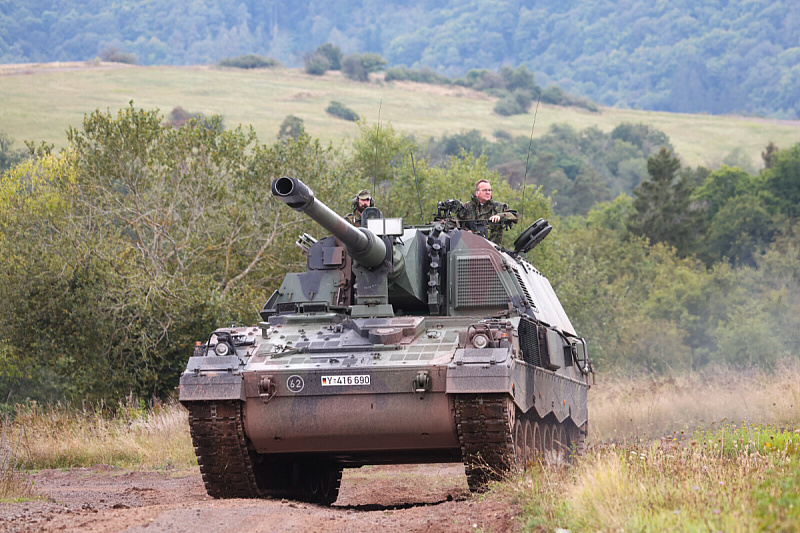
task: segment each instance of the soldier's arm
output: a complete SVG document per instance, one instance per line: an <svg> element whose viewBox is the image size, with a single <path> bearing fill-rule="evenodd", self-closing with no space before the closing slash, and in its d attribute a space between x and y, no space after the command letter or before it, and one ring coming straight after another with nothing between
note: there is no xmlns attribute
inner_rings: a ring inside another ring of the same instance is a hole
<svg viewBox="0 0 800 533"><path fill-rule="evenodd" d="M512 222L518 222L518 216L516 212L509 209L508 204L502 203L501 211L497 213L501 218L502 220L506 220Z"/></svg>

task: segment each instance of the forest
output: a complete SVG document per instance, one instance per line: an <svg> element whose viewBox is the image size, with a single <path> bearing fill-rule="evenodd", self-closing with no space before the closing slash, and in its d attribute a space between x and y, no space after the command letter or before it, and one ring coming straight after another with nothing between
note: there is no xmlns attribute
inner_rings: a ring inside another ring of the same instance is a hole
<svg viewBox="0 0 800 533"><path fill-rule="evenodd" d="M423 0L379 3L351 0L323 3L307 1L197 0L176 3L165 0L103 2L99 0L32 0L24 2L0 0L0 62L85 61L117 51L117 57L143 64L213 64L227 57L255 54L271 57L288 66L298 66L317 46L331 42L347 54L372 53L384 57L390 67L426 68L453 79L473 70L525 65L544 87L554 85L603 105L691 113L742 113L794 119L800 116L800 9L790 0L648 2L644 0L544 1L522 0Z"/></svg>
<svg viewBox="0 0 800 533"><path fill-rule="evenodd" d="M510 138L475 154L454 143L423 144L389 124L361 124L358 138L326 146L297 128L294 134L263 144L250 128L224 129L220 117L193 118L177 128L157 111L141 110L131 105L116 112L96 110L68 131L68 146L56 153L49 145L29 145L30 156L6 142L0 145L7 168L0 179L0 386L5 401L115 398L133 395L144 398L170 395L196 341L202 341L215 324L255 324L258 310L286 272L305 268L294 237L304 231L319 236L321 228L274 201L264 183L274 176L293 175L309 184L319 198L339 212L346 212L354 191L374 185L376 202L386 216L402 216L409 224L430 221L438 200L457 197L465 202L478 178L491 180L496 198L512 204L525 219L504 237L508 243L539 216L550 220L555 229L530 258L552 282L576 328L588 340L597 371L661 374L721 366L773 368L786 358L795 359L800 326L800 242L797 220L800 215L800 145L763 148L764 170L754 173L728 165L715 170L683 167L664 134L639 124L622 124L609 135L554 126L527 175L564 173L547 166L548 154L576 137L589 147L586 153L639 154L645 168L637 183L606 183L607 197L584 212L557 214L555 198L536 185L506 179L489 167L495 152L521 143ZM602 161L609 167L625 159L618 155ZM422 215L417 201L416 181L422 197Z"/></svg>

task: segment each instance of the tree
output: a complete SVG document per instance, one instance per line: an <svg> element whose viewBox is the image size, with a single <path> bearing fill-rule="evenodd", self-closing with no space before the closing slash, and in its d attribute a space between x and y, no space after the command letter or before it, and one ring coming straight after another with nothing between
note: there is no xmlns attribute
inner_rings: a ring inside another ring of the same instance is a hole
<svg viewBox="0 0 800 533"><path fill-rule="evenodd" d="M326 43L317 47L314 52L314 56L318 56L326 58L328 62L330 70L341 70L343 55L340 48L330 43Z"/></svg>
<svg viewBox="0 0 800 533"><path fill-rule="evenodd" d="M755 266L754 254L758 251L766 248L775 236L779 223L768 210L763 200L751 192L731 198L720 207L711 220L706 239L709 251L715 259L720 260L727 258L734 264L744 264Z"/></svg>
<svg viewBox="0 0 800 533"><path fill-rule="evenodd" d="M691 205L691 196L692 190L688 185L686 178L678 175L681 165L679 159L666 148L662 148L658 153L648 159L647 168L650 179L643 182L634 189L634 207L636 212L629 221L629 228L633 233L648 237L652 243L666 243L676 247L680 256L686 256L695 251L697 238L701 231L699 224L701 220L700 213Z"/></svg>
<svg viewBox="0 0 800 533"><path fill-rule="evenodd" d="M778 146L774 142L770 141L761 154L762 159L764 163L766 169L772 168L776 162L779 151Z"/></svg>
<svg viewBox="0 0 800 533"><path fill-rule="evenodd" d="M296 139L305 133L303 120L293 114L289 114L281 124L278 135L279 139L288 139L286 138Z"/></svg>
<svg viewBox="0 0 800 533"><path fill-rule="evenodd" d="M327 57L316 53L314 54L308 54L304 55L305 72L312 75L323 75L331 68L330 62Z"/></svg>
<svg viewBox="0 0 800 533"><path fill-rule="evenodd" d="M0 131L0 174L24 160L24 151L13 149L13 141L4 133Z"/></svg>
<svg viewBox="0 0 800 533"><path fill-rule="evenodd" d="M746 172L738 168L723 166L722 168L711 173L695 191L693 195L695 200L702 202L707 211L709 219L713 218L726 202L735 196L747 193L755 187L752 177Z"/></svg>
<svg viewBox="0 0 800 533"><path fill-rule="evenodd" d="M347 78L357 81L365 82L369 81L369 74L380 71L385 69L387 62L380 55L371 53L366 53L362 54L354 54L346 56L342 63L342 70Z"/></svg>
<svg viewBox="0 0 800 533"><path fill-rule="evenodd" d="M779 209L790 217L800 217L800 142L789 149L780 150L772 160L772 166L764 171L762 177L765 189L773 195Z"/></svg>
<svg viewBox="0 0 800 533"><path fill-rule="evenodd" d="M165 393L173 388L193 345L219 324L252 320L267 291L297 255L282 237L291 228L302 229L307 221L272 198L265 180L287 174L306 180L319 196L327 200L337 183L327 165L327 153L306 136L267 147L256 145L253 130L222 131L218 116L201 122L194 119L178 130L163 124L158 112L136 110L131 106L114 115L97 111L85 117L83 128L68 130L69 147L58 157L45 154L7 174L0 185L0 239L5 253L0 258L0 288L5 297L0 304L0 345L17 371L33 368L59 376L56 385L68 396L118 398L132 391L144 396ZM32 323L45 327L41 335L21 337L18 333Z"/></svg>

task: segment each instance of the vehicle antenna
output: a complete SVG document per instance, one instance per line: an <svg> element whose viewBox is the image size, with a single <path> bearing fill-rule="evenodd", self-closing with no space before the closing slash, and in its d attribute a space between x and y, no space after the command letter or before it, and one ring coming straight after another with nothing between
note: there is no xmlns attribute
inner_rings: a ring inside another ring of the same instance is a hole
<svg viewBox="0 0 800 533"><path fill-rule="evenodd" d="M526 161L525 173L523 182L522 199L521 209L520 216L520 225L524 228L523 220L524 222L524 207L525 205L524 200L526 184L527 180L528 166L530 154L532 143L532 139L535 126L536 118L538 114L538 110L541 94L537 98L537 102L530 138L527 156Z"/></svg>
<svg viewBox="0 0 800 533"><path fill-rule="evenodd" d="M380 136L379 138L381 123L381 118L382 98L379 104L379 109L378 124L375 141L375 152L372 185L372 191L373 197L377 193L376 188L376 178L378 162L378 145L380 141Z"/></svg>
<svg viewBox="0 0 800 533"><path fill-rule="evenodd" d="M417 176L413 154L412 150L410 153L412 165L418 197L421 219L423 224L426 224L424 216L423 209L421 201L421 196Z"/></svg>

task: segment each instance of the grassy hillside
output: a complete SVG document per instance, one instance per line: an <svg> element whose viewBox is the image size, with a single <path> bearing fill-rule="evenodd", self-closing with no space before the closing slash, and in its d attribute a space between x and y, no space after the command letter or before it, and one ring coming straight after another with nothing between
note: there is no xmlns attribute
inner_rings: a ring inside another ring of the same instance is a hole
<svg viewBox="0 0 800 533"><path fill-rule="evenodd" d="M293 69L246 71L208 67L137 67L114 64L69 63L57 64L0 66L0 128L20 145L23 140L46 141L59 147L66 144L65 131L69 125L80 125L84 114L98 108L120 109L132 100L137 108L158 108L165 114L178 105L189 111L223 115L228 128L241 124L252 124L263 142L268 142L277 134L280 124L289 113L302 118L309 133L326 141L335 141L357 135L357 125L327 115L324 110L331 100L339 100L369 122L391 122L396 129L414 133L420 137L457 133L476 128L489 137L495 130L505 130L515 135L529 135L534 114L506 117L493 114L494 100L484 94L461 88L451 88L410 83L358 83L345 79L337 71L318 78ZM760 153L769 140L785 147L800 141L800 121L784 121L743 117L680 114L604 108L600 114L583 110L540 105L534 136L543 135L553 123L567 123L579 129L594 125L607 132L622 122L643 122L667 132L685 164L716 166L733 150L743 150L757 169L761 164Z"/></svg>

